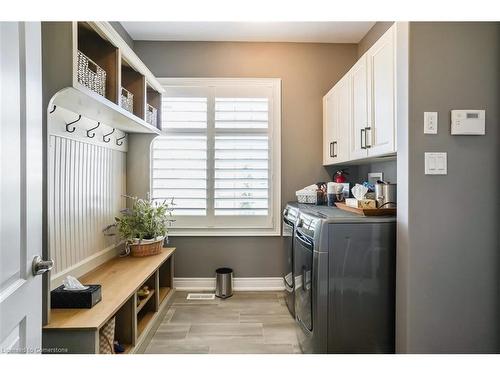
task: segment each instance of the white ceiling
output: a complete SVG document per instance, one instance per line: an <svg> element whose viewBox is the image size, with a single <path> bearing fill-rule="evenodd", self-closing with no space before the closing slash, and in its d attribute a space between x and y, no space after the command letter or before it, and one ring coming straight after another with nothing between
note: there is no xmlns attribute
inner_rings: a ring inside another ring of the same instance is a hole
<svg viewBox="0 0 500 375"><path fill-rule="evenodd" d="M358 43L373 25L376 22L120 22L134 40L175 41L240 41L271 42L310 42L333 43Z"/></svg>

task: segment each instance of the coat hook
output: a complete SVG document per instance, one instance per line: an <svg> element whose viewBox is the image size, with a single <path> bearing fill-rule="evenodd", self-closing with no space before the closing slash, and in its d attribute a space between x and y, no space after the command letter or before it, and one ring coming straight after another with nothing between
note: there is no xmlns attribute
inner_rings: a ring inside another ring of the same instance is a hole
<svg viewBox="0 0 500 375"><path fill-rule="evenodd" d="M116 145L120 146L123 145L123 141L120 141L125 138L126 138L127 134L125 132L123 136L116 139Z"/></svg>
<svg viewBox="0 0 500 375"><path fill-rule="evenodd" d="M51 114L56 110L56 105L54 105L52 110L48 112Z"/></svg>
<svg viewBox="0 0 500 375"><path fill-rule="evenodd" d="M103 140L105 143L109 143L110 142L110 138L106 138L108 139L105 138L114 133L115 129L114 127L113 129L110 133L103 135Z"/></svg>
<svg viewBox="0 0 500 375"><path fill-rule="evenodd" d="M98 122L96 127L90 128L92 129L87 130L87 137L92 138L94 138L95 134L95 132L91 134L89 133L92 131L96 129L100 126L100 122Z"/></svg>
<svg viewBox="0 0 500 375"><path fill-rule="evenodd" d="M72 130L69 130L69 126L76 123L81 120L82 115L79 115L78 119L69 123L66 124L66 131L72 133L77 129L75 128L77 127L73 126Z"/></svg>

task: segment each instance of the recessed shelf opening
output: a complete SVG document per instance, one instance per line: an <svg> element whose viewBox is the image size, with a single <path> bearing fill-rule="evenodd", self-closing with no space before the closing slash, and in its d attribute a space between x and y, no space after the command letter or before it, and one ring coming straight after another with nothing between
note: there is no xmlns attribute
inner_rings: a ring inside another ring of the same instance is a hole
<svg viewBox="0 0 500 375"><path fill-rule="evenodd" d="M134 69L123 59L121 61L121 86L131 93L133 96L133 108L132 113L141 119L145 119L145 106L146 86L146 82L145 77Z"/></svg>
<svg viewBox="0 0 500 375"><path fill-rule="evenodd" d="M161 94L153 88L148 84L147 87L146 100L146 104L150 106L156 110L156 119L155 123L149 123L154 126L161 130ZM146 114L146 121L149 122L147 116ZM146 108L147 112L148 108Z"/></svg>
<svg viewBox="0 0 500 375"><path fill-rule="evenodd" d="M105 98L118 105L118 48L109 41L100 35L86 22L77 22L77 48L80 51L106 72L105 94Z"/></svg>

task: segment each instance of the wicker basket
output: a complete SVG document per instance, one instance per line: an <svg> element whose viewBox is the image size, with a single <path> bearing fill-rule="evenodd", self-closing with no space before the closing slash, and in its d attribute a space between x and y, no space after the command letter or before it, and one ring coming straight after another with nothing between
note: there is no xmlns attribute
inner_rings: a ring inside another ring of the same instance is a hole
<svg viewBox="0 0 500 375"><path fill-rule="evenodd" d="M313 204L317 204L317 191L307 190L296 191L296 195L298 203Z"/></svg>
<svg viewBox="0 0 500 375"><path fill-rule="evenodd" d="M122 87L121 90L121 98L120 103L121 107L130 112L133 112L133 96L134 96L131 92L126 89Z"/></svg>
<svg viewBox="0 0 500 375"><path fill-rule="evenodd" d="M80 51L78 51L77 58L77 74L78 82L100 95L105 97L106 89L106 71Z"/></svg>
<svg viewBox="0 0 500 375"><path fill-rule="evenodd" d="M137 257L141 257L159 254L163 246L164 237L162 237L154 241L150 240L144 240L137 242L139 243L130 244L130 252L132 256Z"/></svg>
<svg viewBox="0 0 500 375"><path fill-rule="evenodd" d="M148 104L147 105L146 118L146 122L153 126L157 127L157 109L152 106Z"/></svg>
<svg viewBox="0 0 500 375"><path fill-rule="evenodd" d="M114 347L115 322L115 317L114 317L104 324L104 325L99 331L99 354L115 354Z"/></svg>

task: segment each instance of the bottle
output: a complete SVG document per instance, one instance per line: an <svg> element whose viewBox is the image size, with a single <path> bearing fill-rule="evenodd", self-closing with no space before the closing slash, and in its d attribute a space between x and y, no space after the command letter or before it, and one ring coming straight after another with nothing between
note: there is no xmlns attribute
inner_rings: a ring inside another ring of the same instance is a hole
<svg viewBox="0 0 500 375"><path fill-rule="evenodd" d="M327 185L327 203L330 207L334 206L335 198L335 192L334 188L335 184L334 182L328 182Z"/></svg>
<svg viewBox="0 0 500 375"><path fill-rule="evenodd" d="M316 205L325 205L327 200L326 198L327 188L325 183L323 182L318 182L317 184L316 182L317 187L316 194L317 192L317 196Z"/></svg>

